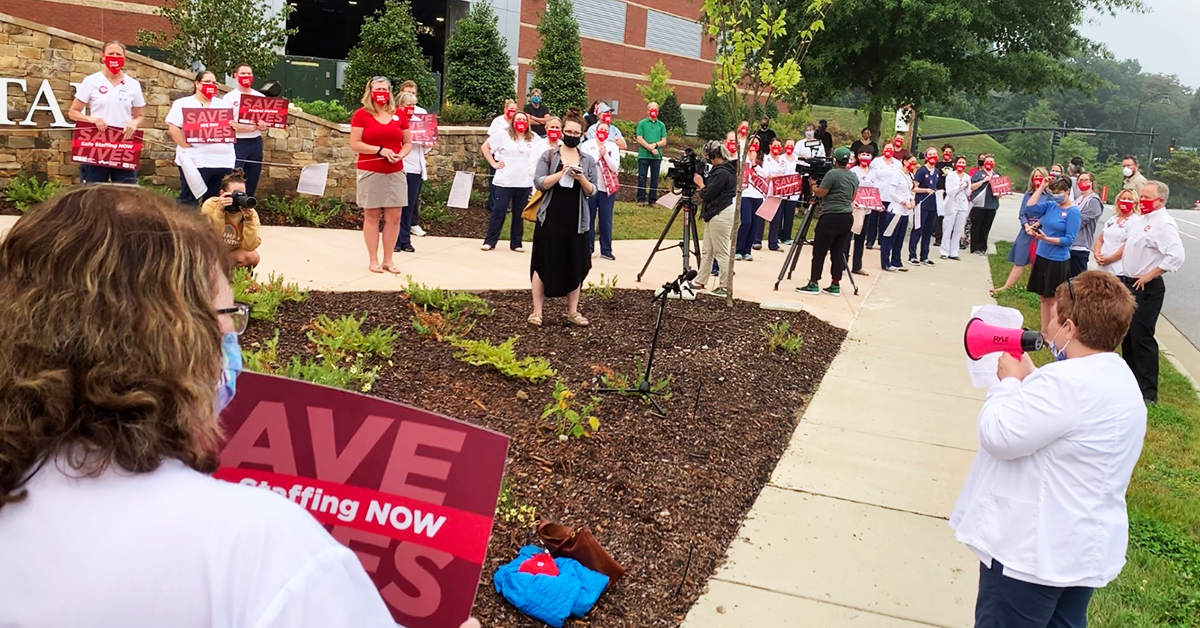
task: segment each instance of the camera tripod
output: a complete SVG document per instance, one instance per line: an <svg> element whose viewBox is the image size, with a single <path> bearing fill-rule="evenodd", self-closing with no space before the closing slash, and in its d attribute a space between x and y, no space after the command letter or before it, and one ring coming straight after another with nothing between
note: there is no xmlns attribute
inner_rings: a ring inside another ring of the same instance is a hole
<svg viewBox="0 0 1200 628"><path fill-rule="evenodd" d="M683 286L697 276L697 271L693 269L687 269L673 281L665 283L660 290L655 292L650 302L658 301L659 307L650 349L642 378L637 388L598 388L598 392L613 392L637 395L650 404L658 416L665 417L665 412L654 396L664 396L668 393L651 390L652 368L667 303L672 294L682 295Z"/></svg>
<svg viewBox="0 0 1200 628"><path fill-rule="evenodd" d="M701 259L700 242L696 218L698 208L692 198L695 191L684 188L668 221L643 267L637 275L636 281L640 282L656 254L677 247L681 249L682 257L682 270L684 276L693 268L690 259L691 255L695 254L697 267ZM683 218L683 232L682 239L677 243L663 248L662 244L672 227L676 219L682 212ZM684 298L683 293L677 290L681 298ZM688 294L692 294L691 289L687 288ZM707 272L704 268L697 271Z"/></svg>
<svg viewBox="0 0 1200 628"><path fill-rule="evenodd" d="M780 283L786 278L790 280L799 260L800 254L807 234L813 219L814 211L817 204L816 199L810 199L799 231L793 239L793 243L789 249L774 285L774 290L778 292ZM830 255L839 255L843 257L844 267L844 274L849 280L857 297L859 292L850 269L847 251L843 250L835 251L830 249Z"/></svg>

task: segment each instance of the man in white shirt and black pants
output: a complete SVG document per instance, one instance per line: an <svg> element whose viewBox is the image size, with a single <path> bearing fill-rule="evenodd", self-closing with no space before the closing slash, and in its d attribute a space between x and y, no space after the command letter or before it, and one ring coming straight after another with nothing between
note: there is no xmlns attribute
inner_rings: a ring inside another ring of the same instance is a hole
<svg viewBox="0 0 1200 628"><path fill-rule="evenodd" d="M1156 324L1165 298L1165 284L1162 274L1178 271L1184 263L1185 251L1176 221L1165 209L1170 194L1168 185L1158 181L1148 181L1143 186L1140 195L1141 215L1131 217L1126 227L1128 235L1122 258L1125 274L1121 279L1134 295L1137 305L1129 331L1122 343L1123 357L1136 377L1146 403L1156 402L1158 390L1159 350L1155 337Z"/></svg>

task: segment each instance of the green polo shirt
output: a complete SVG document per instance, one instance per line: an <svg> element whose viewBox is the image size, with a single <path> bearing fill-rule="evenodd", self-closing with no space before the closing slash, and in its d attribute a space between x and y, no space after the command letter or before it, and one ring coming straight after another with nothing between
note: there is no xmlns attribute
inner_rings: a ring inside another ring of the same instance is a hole
<svg viewBox="0 0 1200 628"><path fill-rule="evenodd" d="M638 124L636 128L636 135L649 144L654 144L664 139L667 134L667 130L662 120L652 121L648 118L644 118ZM647 151L644 147L638 144L638 159L648 159L661 160L662 158L658 151Z"/></svg>

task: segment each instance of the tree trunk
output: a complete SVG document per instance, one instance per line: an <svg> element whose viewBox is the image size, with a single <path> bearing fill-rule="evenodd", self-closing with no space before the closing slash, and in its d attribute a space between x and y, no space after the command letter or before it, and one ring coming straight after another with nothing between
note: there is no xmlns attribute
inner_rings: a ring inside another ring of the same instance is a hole
<svg viewBox="0 0 1200 628"><path fill-rule="evenodd" d="M740 228L740 208L742 193L743 170L745 158L744 150L748 149L749 139L748 136L746 149L739 147L739 152L734 156L737 160L737 167L735 167L737 191L735 195L733 208L734 214L734 221L730 240L729 269L729 278L726 305L732 308L734 295L734 254L736 250L737 235ZM698 273L711 273L711 267L706 269L698 269Z"/></svg>
<svg viewBox="0 0 1200 628"><path fill-rule="evenodd" d="M891 137L886 137L881 133L881 129L883 117L883 105L872 102L868 114L867 125L871 132L872 136L880 146L890 141Z"/></svg>

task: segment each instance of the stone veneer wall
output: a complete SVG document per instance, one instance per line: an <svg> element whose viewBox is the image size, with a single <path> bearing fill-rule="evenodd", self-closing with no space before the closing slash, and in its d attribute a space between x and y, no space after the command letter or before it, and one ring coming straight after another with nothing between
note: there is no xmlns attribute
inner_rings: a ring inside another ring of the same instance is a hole
<svg viewBox="0 0 1200 628"><path fill-rule="evenodd" d="M49 82L65 118L74 96L72 84L101 69L100 56L101 42L0 13L0 78L27 80L24 93L17 84L8 84L7 117L15 123L24 120L44 79ZM355 154L349 147L349 128L301 112L289 115L289 129L270 129L266 134L264 161L285 165L265 166L259 194L294 192L300 169L292 166L331 162L325 195L352 202L355 197ZM173 162L175 152L164 121L174 99L194 92L192 73L130 52L125 71L141 83L146 99L144 130L147 142L144 146L138 175L151 183L179 188L179 173ZM69 184L78 181L78 167L70 161L71 132L64 129L50 129L54 119L51 113L40 109L32 118L36 126L0 125L0 188L21 170ZM473 170L479 159L479 147L486 138L486 129L471 127L442 127L438 145L428 155L430 179L449 182L456 170Z"/></svg>

